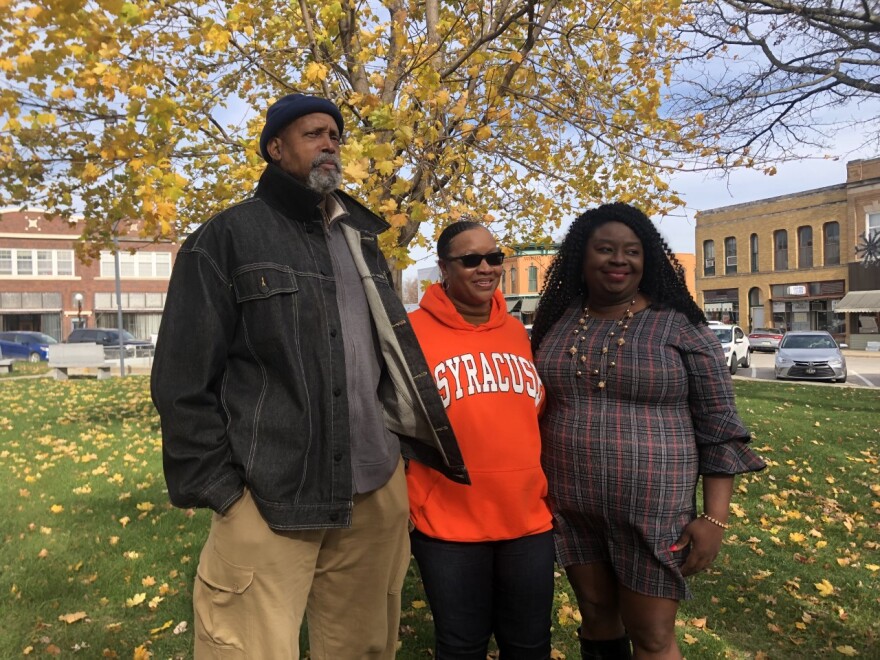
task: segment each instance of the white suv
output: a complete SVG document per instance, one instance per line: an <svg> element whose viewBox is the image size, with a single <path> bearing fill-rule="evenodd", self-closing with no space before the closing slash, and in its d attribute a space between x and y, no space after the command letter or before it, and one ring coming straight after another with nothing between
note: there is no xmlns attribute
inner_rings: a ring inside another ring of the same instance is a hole
<svg viewBox="0 0 880 660"><path fill-rule="evenodd" d="M735 374L739 366L746 368L750 367L750 353L751 349L748 337L740 327L735 325L718 325L712 324L710 328L718 338L722 346L727 364L731 374Z"/></svg>

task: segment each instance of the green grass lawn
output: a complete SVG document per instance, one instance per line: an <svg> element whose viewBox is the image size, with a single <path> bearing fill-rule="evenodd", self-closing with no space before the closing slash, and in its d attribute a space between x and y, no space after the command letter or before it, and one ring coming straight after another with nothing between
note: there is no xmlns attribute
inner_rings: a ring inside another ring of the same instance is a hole
<svg viewBox="0 0 880 660"><path fill-rule="evenodd" d="M48 363L45 361L34 363L23 361L14 361L12 372L0 374L0 379L14 378L24 376L31 376L43 374L49 371Z"/></svg>
<svg viewBox="0 0 880 660"><path fill-rule="evenodd" d="M160 432L144 376L119 380L73 379L64 383L42 378L0 381L0 456L3 545L0 549L0 658L60 656L90 658L188 658L192 644L191 586L199 552L209 524L209 512L176 510L168 504L162 475ZM696 598L681 605L678 634L686 658L802 658L855 656L880 659L880 392L865 389L737 381L739 409L755 435L755 446L768 462L768 470L739 480L726 542L713 570L690 581ZM404 597L400 659L429 658L432 641L430 614L413 565ZM554 615L555 657L579 658L575 637L577 610L563 576L559 576Z"/></svg>

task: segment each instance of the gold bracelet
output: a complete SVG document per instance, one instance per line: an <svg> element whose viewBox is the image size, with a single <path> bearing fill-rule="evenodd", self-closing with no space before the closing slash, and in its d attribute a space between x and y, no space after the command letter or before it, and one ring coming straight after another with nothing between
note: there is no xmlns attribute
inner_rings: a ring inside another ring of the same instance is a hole
<svg viewBox="0 0 880 660"><path fill-rule="evenodd" d="M708 520L711 523L725 530L729 529L730 525L722 522L716 518L712 517L705 513L701 513L698 517Z"/></svg>

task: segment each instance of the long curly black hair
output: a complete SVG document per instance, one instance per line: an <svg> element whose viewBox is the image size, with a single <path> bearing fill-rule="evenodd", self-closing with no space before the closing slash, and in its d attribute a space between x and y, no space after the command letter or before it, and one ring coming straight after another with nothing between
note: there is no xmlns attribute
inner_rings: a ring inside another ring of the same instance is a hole
<svg viewBox="0 0 880 660"><path fill-rule="evenodd" d="M640 209L624 203L611 203L585 212L574 221L564 239L558 252L550 266L537 310L532 332L532 348L536 351L547 332L561 317L572 301L579 297L589 297L583 277L583 260L588 241L598 227L609 222L621 222L631 229L642 243L644 258L643 276L639 288L655 305L667 306L684 313L693 324L706 323L705 315L692 298L685 283L684 270L665 240L647 216Z"/></svg>

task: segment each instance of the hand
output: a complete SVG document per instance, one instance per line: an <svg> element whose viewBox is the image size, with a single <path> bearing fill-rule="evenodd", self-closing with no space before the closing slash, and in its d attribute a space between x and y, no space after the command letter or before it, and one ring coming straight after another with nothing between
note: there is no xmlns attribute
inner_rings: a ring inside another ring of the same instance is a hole
<svg viewBox="0 0 880 660"><path fill-rule="evenodd" d="M685 562L680 569L683 576L688 576L703 571L710 566L719 553L723 537L724 530L716 525L703 518L696 518L685 528L681 536L670 549L673 551L677 551L690 545L690 552Z"/></svg>

